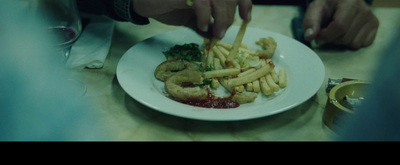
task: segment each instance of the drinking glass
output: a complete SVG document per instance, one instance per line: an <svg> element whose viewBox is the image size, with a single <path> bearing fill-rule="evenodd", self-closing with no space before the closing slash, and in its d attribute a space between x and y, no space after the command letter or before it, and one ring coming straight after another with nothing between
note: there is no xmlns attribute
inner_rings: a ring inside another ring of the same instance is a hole
<svg viewBox="0 0 400 165"><path fill-rule="evenodd" d="M47 27L50 32L55 37L56 45L59 51L65 56L65 61L68 57L73 43L77 40L80 35L82 31L82 25L80 17L75 0L39 0L41 7L43 7L44 14L48 17L47 23Z"/></svg>
<svg viewBox="0 0 400 165"><path fill-rule="evenodd" d="M45 19L44 24L44 29L49 33L55 43L51 45L54 46L57 51L56 52L65 63L68 59L71 48L75 42L79 37L82 31L82 25L80 16L77 7L76 0L30 0L32 8ZM66 79L66 83L80 89L81 95L85 94L87 89L85 84L75 76Z"/></svg>

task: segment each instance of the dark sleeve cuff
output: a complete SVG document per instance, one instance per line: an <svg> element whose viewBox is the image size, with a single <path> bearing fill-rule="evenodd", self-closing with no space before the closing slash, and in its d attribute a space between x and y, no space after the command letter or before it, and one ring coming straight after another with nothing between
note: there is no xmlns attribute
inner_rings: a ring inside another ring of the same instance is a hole
<svg viewBox="0 0 400 165"><path fill-rule="evenodd" d="M149 22L148 18L141 16L134 11L131 7L131 5L133 5L131 0L113 0L112 3L114 9L115 15L122 19L123 20L129 21L135 24L142 25L149 24Z"/></svg>

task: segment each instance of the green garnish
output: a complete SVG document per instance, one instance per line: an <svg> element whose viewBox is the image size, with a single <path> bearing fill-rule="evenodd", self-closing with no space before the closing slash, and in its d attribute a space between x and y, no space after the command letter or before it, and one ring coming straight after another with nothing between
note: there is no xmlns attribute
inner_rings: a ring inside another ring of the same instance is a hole
<svg viewBox="0 0 400 165"><path fill-rule="evenodd" d="M200 68L199 66L201 72L205 72L215 70L215 68L210 65L205 68L204 68L202 64L200 64Z"/></svg>
<svg viewBox="0 0 400 165"><path fill-rule="evenodd" d="M212 83L212 79L210 78L208 79L204 79L203 82L204 85L210 85Z"/></svg>
<svg viewBox="0 0 400 165"><path fill-rule="evenodd" d="M182 60L191 61L195 61L200 62L201 60L202 52L199 48L199 45L195 43L188 43L190 44L176 45L168 50L168 51L163 52L163 53L167 58L171 56Z"/></svg>
<svg viewBox="0 0 400 165"><path fill-rule="evenodd" d="M199 85L200 88L204 88L204 86L212 85L211 84L213 79L211 78L207 79L204 79L203 82L204 83Z"/></svg>

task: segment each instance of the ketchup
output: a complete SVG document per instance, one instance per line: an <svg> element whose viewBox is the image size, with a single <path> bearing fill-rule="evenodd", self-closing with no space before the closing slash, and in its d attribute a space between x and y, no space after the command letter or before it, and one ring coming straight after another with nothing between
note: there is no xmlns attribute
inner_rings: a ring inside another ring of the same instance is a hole
<svg viewBox="0 0 400 165"><path fill-rule="evenodd" d="M240 104L232 100L232 96L226 97L217 97L213 95L209 92L208 95L207 99L203 100L197 100L181 101L179 102L186 104L194 106L209 108L218 108L222 109L231 108L235 108L240 106Z"/></svg>

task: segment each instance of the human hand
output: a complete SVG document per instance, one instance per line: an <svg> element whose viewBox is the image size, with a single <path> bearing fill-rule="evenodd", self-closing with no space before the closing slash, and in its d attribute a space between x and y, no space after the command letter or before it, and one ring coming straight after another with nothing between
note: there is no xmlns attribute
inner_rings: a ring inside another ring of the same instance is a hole
<svg viewBox="0 0 400 165"><path fill-rule="evenodd" d="M311 3L310 3L305 14L303 22L304 36L307 41L315 40L318 45L322 45L328 43L347 46L348 48L358 49L362 47L369 46L375 38L379 24L377 17L372 12L369 6L362 0L315 0Z"/></svg>
<svg viewBox="0 0 400 165"><path fill-rule="evenodd" d="M239 16L245 21L250 21L251 17L252 0L193 0L193 5L188 5L186 0L133 0L134 11L140 15L146 17L153 18L163 23L171 25L183 25L193 29L201 35L208 38L214 37L223 38L227 29L232 25L237 6L239 6ZM214 20L212 23L212 17Z"/></svg>

